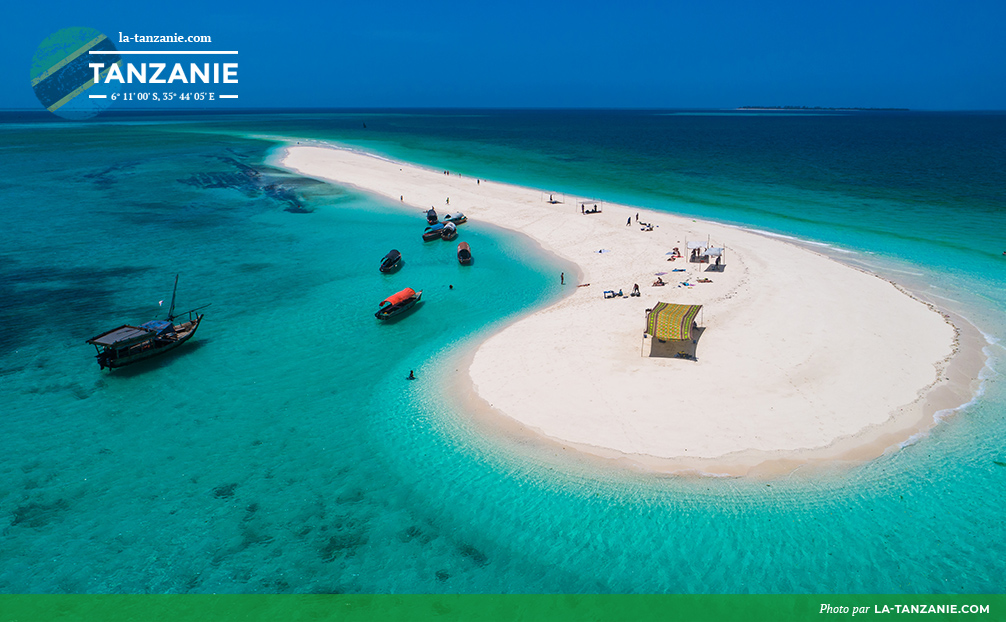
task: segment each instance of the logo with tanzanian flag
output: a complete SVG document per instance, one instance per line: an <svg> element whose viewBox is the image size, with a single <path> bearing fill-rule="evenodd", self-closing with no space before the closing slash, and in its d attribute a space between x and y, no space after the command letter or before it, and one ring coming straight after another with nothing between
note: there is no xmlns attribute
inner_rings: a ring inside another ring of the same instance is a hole
<svg viewBox="0 0 1006 622"><path fill-rule="evenodd" d="M91 118L109 106L112 100L111 95L118 92L121 87L120 83L95 83L94 76L95 71L88 65L98 58L106 65L100 77L105 75L113 65L121 66L122 60L111 40L96 29L81 27L73 27L61 30L49 36L39 45L32 60L31 73L31 84L38 99L47 110L65 119L80 120ZM89 52L101 52L100 57Z"/></svg>

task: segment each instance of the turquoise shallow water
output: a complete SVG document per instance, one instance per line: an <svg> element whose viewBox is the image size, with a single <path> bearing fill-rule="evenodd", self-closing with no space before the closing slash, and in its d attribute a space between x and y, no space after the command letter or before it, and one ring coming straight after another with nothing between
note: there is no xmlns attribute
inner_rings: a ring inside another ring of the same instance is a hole
<svg viewBox="0 0 1006 622"><path fill-rule="evenodd" d="M468 174L719 219L831 245L950 300L995 341L1003 335L1002 200L1004 160L991 141L1003 133L1003 117L758 118L675 115L481 112L474 113L265 115L134 119L77 126L13 118L1 127L4 151L18 153L0 178L2 245L0 253L0 396L4 405L0 426L0 592L1002 592L1005 396L1000 377L992 374L977 402L910 446L861 467L767 482L659 477L612 470L515 439L490 439L455 406L452 362L493 327L560 296L556 273L567 269L522 238L470 222L461 231L476 253L476 265L464 270L453 259L454 244L421 242L422 218L370 197L297 178L262 165L274 143L246 138L258 133L325 139ZM200 333L181 352L112 373L99 371L84 340L118 323L156 318L177 272L181 309L212 302ZM406 285L425 290L422 308L400 322L381 326L371 316L378 300ZM397 275L379 275L376 263L391 246L403 251L407 263ZM273 182L294 190L292 196L267 191ZM415 368L420 382L403 380Z"/></svg>

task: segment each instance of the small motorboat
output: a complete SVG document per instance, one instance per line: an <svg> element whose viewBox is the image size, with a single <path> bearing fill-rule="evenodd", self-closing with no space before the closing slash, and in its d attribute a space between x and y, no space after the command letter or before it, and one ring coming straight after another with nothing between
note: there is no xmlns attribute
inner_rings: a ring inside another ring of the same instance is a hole
<svg viewBox="0 0 1006 622"><path fill-rule="evenodd" d="M402 259L401 254L398 250L392 249L389 253L382 258L379 270L383 273L388 273L397 270L401 265Z"/></svg>
<svg viewBox="0 0 1006 622"><path fill-rule="evenodd" d="M423 241L429 241L437 239L442 237L442 232L445 226L445 225L441 223L437 223L429 227L424 231L423 236Z"/></svg>
<svg viewBox="0 0 1006 622"><path fill-rule="evenodd" d="M403 313L414 307L420 301L422 294L422 290L417 292L411 288L405 288L382 301L379 306L379 310L375 313L375 317L380 320L385 320Z"/></svg>
<svg viewBox="0 0 1006 622"><path fill-rule="evenodd" d="M441 238L446 241L454 240L458 235L456 225L452 222L448 222L443 225L441 232Z"/></svg>
<svg viewBox="0 0 1006 622"><path fill-rule="evenodd" d="M472 256L469 244L466 242L461 242L458 246L457 254L458 260L461 265L470 265L472 262Z"/></svg>
<svg viewBox="0 0 1006 622"><path fill-rule="evenodd" d="M432 225L438 223L438 216L434 208L430 207L432 208L426 213L428 224Z"/></svg>
<svg viewBox="0 0 1006 622"><path fill-rule="evenodd" d="M457 225L467 222L467 217L463 213L459 212L454 214L446 214L443 219L443 222L451 222Z"/></svg>

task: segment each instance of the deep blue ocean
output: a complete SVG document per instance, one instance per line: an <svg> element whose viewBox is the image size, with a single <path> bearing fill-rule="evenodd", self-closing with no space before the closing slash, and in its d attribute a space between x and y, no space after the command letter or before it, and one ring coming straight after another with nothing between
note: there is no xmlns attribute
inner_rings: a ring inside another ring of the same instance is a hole
<svg viewBox="0 0 1006 622"><path fill-rule="evenodd" d="M1006 389L998 372L1006 323L1006 114L889 112L475 111L382 111L106 116L87 123L68 123L25 112L0 116L0 593L629 593L1002 593L1006 537ZM280 138L326 141L473 176L705 218L800 239L901 282L963 315L985 333L990 362L980 396L918 440L865 465L766 481L658 476L624 471L489 433L473 422L452 392L460 358L490 332L562 295L555 274L568 267L521 237L471 221L460 229L477 256L470 269L456 264L453 243L422 243L423 216L381 199L292 175L267 164ZM179 311L211 303L196 337L174 353L115 371L100 371L86 340L115 326L164 317L176 273ZM379 301L405 286L424 290L422 306L401 321L382 325L372 317ZM391 247L402 251L406 263L397 274L380 275L377 263Z"/></svg>

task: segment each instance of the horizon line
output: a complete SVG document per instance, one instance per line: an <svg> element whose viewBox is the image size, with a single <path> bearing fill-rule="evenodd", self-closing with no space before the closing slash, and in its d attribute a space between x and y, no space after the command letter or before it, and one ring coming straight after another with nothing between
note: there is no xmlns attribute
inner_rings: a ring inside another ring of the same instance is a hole
<svg viewBox="0 0 1006 622"><path fill-rule="evenodd" d="M803 109L779 107L771 108L755 108L742 106L724 107L707 106L703 107L682 106L670 107L638 106L441 106L427 105L413 106L402 105L398 106L333 106L329 107L315 106L294 107L286 106L243 106L220 109L215 107L197 108L139 108L102 111L111 114L152 112L181 113L200 111L234 112L239 111L268 111L311 112L326 111L445 110L528 111L574 110L581 111L695 111L752 112L773 111L797 113L804 112L987 112L1006 113L1006 108L999 109L991 108L895 108L873 107L808 107ZM41 108L12 108L0 107L0 112L31 112L44 113L49 111Z"/></svg>

